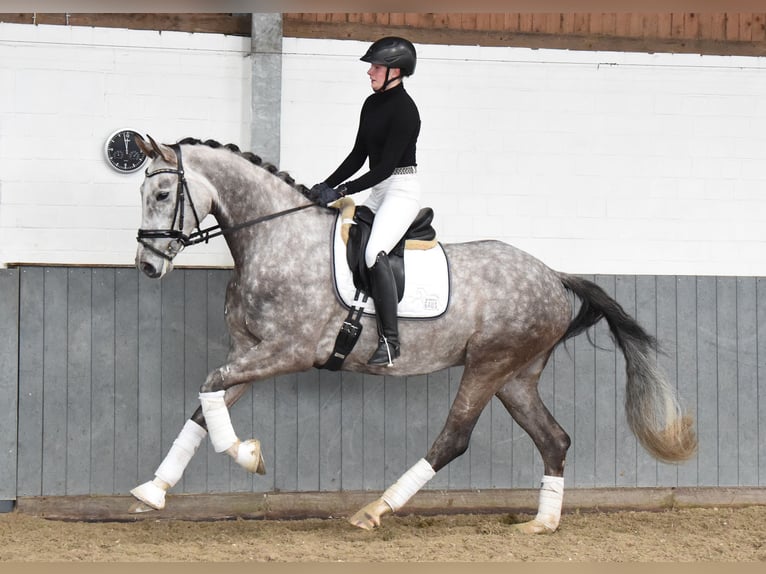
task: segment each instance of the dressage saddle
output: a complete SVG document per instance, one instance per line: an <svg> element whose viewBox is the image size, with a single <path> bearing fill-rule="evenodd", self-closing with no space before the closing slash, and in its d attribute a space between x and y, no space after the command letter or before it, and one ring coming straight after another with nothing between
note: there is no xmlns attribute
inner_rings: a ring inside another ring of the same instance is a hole
<svg viewBox="0 0 766 574"><path fill-rule="evenodd" d="M367 206L356 206L351 200L339 206L344 221L341 234L346 244L346 256L354 284L357 290L355 301L364 293L364 302L371 293L371 282L368 269L365 262L365 252L375 215ZM389 254L389 261L394 274L397 289L398 301L402 300L405 285L404 262L404 252L406 248L428 249L437 245L436 233L431 223L434 215L432 208L423 208L410 226L408 230ZM341 368L345 359L355 346L363 328L360 320L364 307L355 305L350 308L338 334L332 353L326 362L318 368L336 371Z"/></svg>
<svg viewBox="0 0 766 574"><path fill-rule="evenodd" d="M348 264L351 270L355 287L365 293L371 294L371 283L368 269L365 262L365 251L370 235L375 215L367 206L357 206L354 213L353 220L355 224L349 227L346 254ZM405 283L404 254L405 248L414 247L424 249L436 246L436 232L432 225L434 213L431 207L422 208L405 234L389 254L389 259L395 278L399 301L403 298Z"/></svg>

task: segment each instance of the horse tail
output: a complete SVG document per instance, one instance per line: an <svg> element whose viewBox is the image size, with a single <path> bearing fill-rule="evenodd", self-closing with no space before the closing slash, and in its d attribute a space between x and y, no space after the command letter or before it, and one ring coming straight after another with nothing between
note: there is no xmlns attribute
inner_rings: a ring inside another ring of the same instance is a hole
<svg viewBox="0 0 766 574"><path fill-rule="evenodd" d="M613 338L624 354L627 374L625 406L627 419L629 426L640 442L655 458L667 462L676 462L688 459L696 453L697 441L691 417L682 413L676 394L650 355L658 351L657 340L649 334L613 299L599 286L587 280L562 273L560 277L564 286L581 300L582 305L560 341L573 337L589 328L603 318L607 321Z"/></svg>

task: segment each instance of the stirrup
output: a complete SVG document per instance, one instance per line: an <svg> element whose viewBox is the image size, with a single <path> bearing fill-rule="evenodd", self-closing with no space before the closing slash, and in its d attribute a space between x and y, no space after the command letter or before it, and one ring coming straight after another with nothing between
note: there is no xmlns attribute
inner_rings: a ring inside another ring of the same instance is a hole
<svg viewBox="0 0 766 574"><path fill-rule="evenodd" d="M369 365L380 365L393 366L393 360L400 356L400 350L399 346L388 342L387 338L381 338L377 348L370 358L367 363Z"/></svg>

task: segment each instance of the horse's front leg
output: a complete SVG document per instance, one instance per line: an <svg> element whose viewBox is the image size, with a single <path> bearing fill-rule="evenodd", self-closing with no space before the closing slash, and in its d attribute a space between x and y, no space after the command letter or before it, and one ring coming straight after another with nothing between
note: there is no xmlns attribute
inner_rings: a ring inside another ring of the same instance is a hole
<svg viewBox="0 0 766 574"><path fill-rule="evenodd" d="M226 452L241 466L246 470L259 474L265 474L265 465L262 455L260 443L257 439L240 440L236 434L230 418L229 408L235 401L229 399L233 391L249 386L241 383L227 389L207 390L225 385L218 376L223 372L230 372L228 364L211 375L201 389L199 395L201 405L199 410L207 427L214 450L218 453Z"/></svg>
<svg viewBox="0 0 766 574"><path fill-rule="evenodd" d="M291 345L289 341L279 340L260 343L209 374L199 393L202 414L214 449L218 453L227 452L243 469L261 474L266 473L259 443L256 439L241 441L233 428L228 408L234 401L230 399L233 393L244 384L290 372L308 369L312 366L313 357L306 358L307 353L297 352L302 348Z"/></svg>
<svg viewBox="0 0 766 574"><path fill-rule="evenodd" d="M166 492L176 484L202 441L209 434L215 452L228 452L244 469L261 474L266 473L259 442L255 439L240 441L233 428L228 410L249 387L249 383L290 371L305 369L311 366L295 363L295 354L284 341L271 344L261 343L209 374L200 391L200 407L187 422L165 458L156 471L154 479L131 490L131 494L141 502L131 508L132 513L164 508Z"/></svg>
<svg viewBox="0 0 766 574"><path fill-rule="evenodd" d="M129 511L135 513L163 509L166 502L166 494L181 478L190 461L207 434L206 425L202 412L202 408L198 407L192 417L188 419L181 431L173 443L169 451L155 472L155 477L150 481L144 483L129 491L138 500ZM229 407L234 404L248 388L248 383L229 388L226 392L225 400ZM260 474L265 472L261 459Z"/></svg>

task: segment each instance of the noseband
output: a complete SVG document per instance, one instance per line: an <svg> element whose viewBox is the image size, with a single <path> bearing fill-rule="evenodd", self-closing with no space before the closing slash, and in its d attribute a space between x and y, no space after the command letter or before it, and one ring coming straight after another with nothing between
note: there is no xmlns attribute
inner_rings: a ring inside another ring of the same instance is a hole
<svg viewBox="0 0 766 574"><path fill-rule="evenodd" d="M215 225L205 229L200 229L200 221L190 193L183 168L181 148L178 144L170 145L176 155L178 168L161 168L151 172L147 169L145 173L146 179L164 173L176 174L178 178L176 192L176 200L170 229L138 229L137 241L150 251L170 261L186 246L207 242L212 238L227 234L234 231L311 207L316 206L313 202L247 221L225 228ZM189 236L183 232L184 224L184 201L188 201L195 219L195 230ZM162 251L147 241L155 239L172 239L166 250Z"/></svg>

